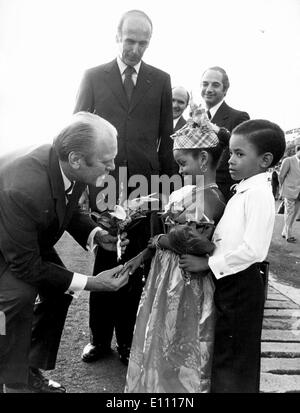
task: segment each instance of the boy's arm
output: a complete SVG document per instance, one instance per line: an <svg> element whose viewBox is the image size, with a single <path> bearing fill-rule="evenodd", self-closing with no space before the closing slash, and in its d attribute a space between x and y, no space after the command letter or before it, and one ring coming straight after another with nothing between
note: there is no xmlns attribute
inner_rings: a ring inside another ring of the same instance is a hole
<svg viewBox="0 0 300 413"><path fill-rule="evenodd" d="M208 260L208 264L217 279L221 278L227 275L238 273L255 263L261 262L266 258L271 241L273 231L275 215L275 209L273 199L267 196L263 187L261 191L254 191L254 193L248 195L245 207L245 225L240 243L233 249L227 249L225 244L222 246L223 254L218 247ZM218 240L215 240L217 245Z"/></svg>

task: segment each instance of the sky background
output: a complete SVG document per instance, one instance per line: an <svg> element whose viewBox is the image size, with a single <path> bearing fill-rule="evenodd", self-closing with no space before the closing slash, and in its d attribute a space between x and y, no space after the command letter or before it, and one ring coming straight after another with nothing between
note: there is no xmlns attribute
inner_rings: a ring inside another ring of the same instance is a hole
<svg viewBox="0 0 300 413"><path fill-rule="evenodd" d="M202 73L207 67L216 65L224 67L229 76L231 85L226 98L227 103L237 109L247 111L251 118L263 118L276 122L286 131L300 126L300 0L135 0L0 0L0 153L26 145L50 142L72 113L79 84L85 69L110 61L117 55L118 49L115 40L117 23L123 12L136 8L145 11L153 21L153 36L149 47L145 52L144 61L170 73L173 86L181 85L192 91L195 102L200 103L200 81Z"/></svg>

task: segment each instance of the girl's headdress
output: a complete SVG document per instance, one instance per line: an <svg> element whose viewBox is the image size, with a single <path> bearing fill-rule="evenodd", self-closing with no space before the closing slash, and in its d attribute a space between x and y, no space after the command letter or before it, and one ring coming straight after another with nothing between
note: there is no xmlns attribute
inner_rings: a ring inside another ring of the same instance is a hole
<svg viewBox="0 0 300 413"><path fill-rule="evenodd" d="M173 150L182 149L209 148L218 146L219 140L217 135L210 123L206 114L205 110L199 105L193 109L191 116L187 121L187 122L184 126L171 136L174 141Z"/></svg>

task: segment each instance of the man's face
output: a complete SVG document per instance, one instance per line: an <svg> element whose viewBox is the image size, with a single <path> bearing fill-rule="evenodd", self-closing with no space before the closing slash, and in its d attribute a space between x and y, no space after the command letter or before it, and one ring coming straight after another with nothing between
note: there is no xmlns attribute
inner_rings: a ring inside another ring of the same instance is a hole
<svg viewBox="0 0 300 413"><path fill-rule="evenodd" d="M207 70L204 74L201 83L201 95L204 100L208 109L216 105L223 100L227 92L224 90L222 73L218 71L212 70Z"/></svg>
<svg viewBox="0 0 300 413"><path fill-rule="evenodd" d="M128 16L123 23L121 35L117 34L117 41L119 45L120 52L120 56L123 62L127 65L134 66L140 62L143 56L143 55L149 44L151 36L151 27L149 22L145 18L138 16Z"/></svg>
<svg viewBox="0 0 300 413"><path fill-rule="evenodd" d="M186 108L188 103L188 97L187 93L184 89L180 88L176 88L172 90L172 103L173 115L173 119L176 119L180 117Z"/></svg>
<svg viewBox="0 0 300 413"><path fill-rule="evenodd" d="M101 185L108 174L115 169L114 160L117 154L117 140L115 136L111 134L104 139L97 139L96 146L94 151L88 162L82 158L80 163L80 167L77 171L77 180L81 182L95 186L101 186Z"/></svg>

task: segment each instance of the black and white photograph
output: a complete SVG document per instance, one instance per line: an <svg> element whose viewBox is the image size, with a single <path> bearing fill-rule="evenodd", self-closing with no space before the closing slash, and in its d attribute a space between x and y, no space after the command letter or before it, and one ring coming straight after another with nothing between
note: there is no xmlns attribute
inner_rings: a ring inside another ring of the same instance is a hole
<svg viewBox="0 0 300 413"><path fill-rule="evenodd" d="M54 398L59 394L99 394L102 407L135 409L163 407L197 408L202 404L201 393L224 394L300 394L300 0L156 0L0 0L0 401L26 393Z"/></svg>

